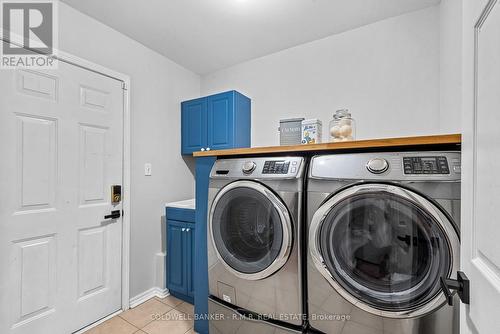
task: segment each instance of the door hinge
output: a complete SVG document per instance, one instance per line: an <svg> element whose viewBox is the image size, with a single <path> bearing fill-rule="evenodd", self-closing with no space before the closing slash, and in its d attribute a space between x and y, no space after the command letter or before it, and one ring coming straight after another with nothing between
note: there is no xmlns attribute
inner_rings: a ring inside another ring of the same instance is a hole
<svg viewBox="0 0 500 334"><path fill-rule="evenodd" d="M453 305L453 294L451 290L456 290L459 297L461 301L465 304L470 304L470 282L468 278L464 272L458 271L457 274L457 279L443 278L441 276L440 281L441 288L447 300L448 305Z"/></svg>

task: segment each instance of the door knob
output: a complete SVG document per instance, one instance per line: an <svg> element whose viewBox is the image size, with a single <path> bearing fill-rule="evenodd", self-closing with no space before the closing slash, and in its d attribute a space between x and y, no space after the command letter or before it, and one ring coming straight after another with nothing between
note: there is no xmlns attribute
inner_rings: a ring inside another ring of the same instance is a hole
<svg viewBox="0 0 500 334"><path fill-rule="evenodd" d="M117 219L121 217L121 211L119 210L114 210L110 213L112 214L106 215L105 214L104 219Z"/></svg>
<svg viewBox="0 0 500 334"><path fill-rule="evenodd" d="M205 151L205 148L201 148L201 151Z"/></svg>

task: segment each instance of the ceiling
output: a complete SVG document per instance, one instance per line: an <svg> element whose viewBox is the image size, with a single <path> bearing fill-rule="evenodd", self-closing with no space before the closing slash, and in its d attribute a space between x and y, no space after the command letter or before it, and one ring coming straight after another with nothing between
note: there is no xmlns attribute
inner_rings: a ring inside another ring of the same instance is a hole
<svg viewBox="0 0 500 334"><path fill-rule="evenodd" d="M139 0L64 0L62 1L128 36L198 74L205 74L265 55L394 16L438 4L440 0Z"/></svg>

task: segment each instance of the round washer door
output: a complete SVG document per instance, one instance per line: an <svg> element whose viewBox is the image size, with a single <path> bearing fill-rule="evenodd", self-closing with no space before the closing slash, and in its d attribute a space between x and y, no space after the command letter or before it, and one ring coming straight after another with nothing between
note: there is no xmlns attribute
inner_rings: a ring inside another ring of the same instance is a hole
<svg viewBox="0 0 500 334"><path fill-rule="evenodd" d="M309 232L309 250L314 264L336 291L351 303L370 313L391 318L404 318L424 315L442 306L446 300L440 288L440 277L447 277L458 269L459 251L459 238L453 224L441 210L430 201L412 191L394 185L380 184L359 184L351 187L337 193L322 205L313 216Z"/></svg>
<svg viewBox="0 0 500 334"><path fill-rule="evenodd" d="M282 202L270 189L259 183L251 181L236 181L222 188L215 198L210 211L209 222L209 228L216 254L227 270L231 272L238 277L250 280L262 279L271 275L281 268L287 261L292 245L292 229L290 216L286 207Z"/></svg>

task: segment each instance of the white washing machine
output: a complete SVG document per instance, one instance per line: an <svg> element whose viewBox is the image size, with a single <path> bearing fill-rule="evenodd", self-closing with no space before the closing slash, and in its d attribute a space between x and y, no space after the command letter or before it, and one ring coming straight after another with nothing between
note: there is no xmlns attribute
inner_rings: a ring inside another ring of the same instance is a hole
<svg viewBox="0 0 500 334"><path fill-rule="evenodd" d="M208 205L209 209L207 235L209 287L210 301L213 309L233 308L239 314L254 313L261 316L257 321L245 322L245 328L255 326L255 332L262 332L262 326L270 325L271 332L278 324L281 329L290 326L291 330L301 330L305 316L302 303L302 283L299 256L300 247L299 243L301 230L299 224L301 220L304 176L304 160L300 157L261 157L238 159L222 159L215 162L210 175ZM234 328L234 324L210 319L210 328Z"/></svg>
<svg viewBox="0 0 500 334"><path fill-rule="evenodd" d="M460 182L460 152L402 152L396 153L365 153L316 156L312 159L309 171L307 195L308 207L308 228L307 289L310 327L331 334L456 334L459 330L458 299L453 306L445 305L458 297L446 298L441 289L440 279L453 279L459 268Z"/></svg>

